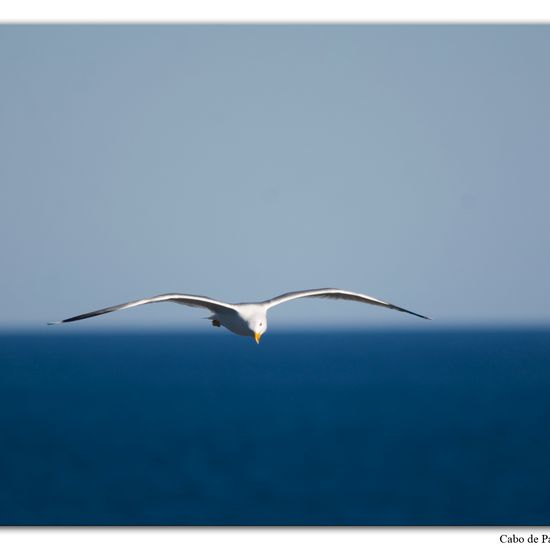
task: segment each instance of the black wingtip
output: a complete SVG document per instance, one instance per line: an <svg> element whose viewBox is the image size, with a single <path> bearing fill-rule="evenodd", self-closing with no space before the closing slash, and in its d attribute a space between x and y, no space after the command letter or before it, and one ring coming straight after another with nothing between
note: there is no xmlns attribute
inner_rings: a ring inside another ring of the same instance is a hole
<svg viewBox="0 0 550 550"><path fill-rule="evenodd" d="M434 319L431 318L423 315L417 314L416 314L417 316L426 320L430 320L430 321Z"/></svg>
<svg viewBox="0 0 550 550"><path fill-rule="evenodd" d="M63 323L65 321L57 321L53 322L47 322L47 325L55 325Z"/></svg>
<svg viewBox="0 0 550 550"><path fill-rule="evenodd" d="M398 309L400 311L413 315L426 320L432 320L431 318L402 308L395 308Z"/></svg>

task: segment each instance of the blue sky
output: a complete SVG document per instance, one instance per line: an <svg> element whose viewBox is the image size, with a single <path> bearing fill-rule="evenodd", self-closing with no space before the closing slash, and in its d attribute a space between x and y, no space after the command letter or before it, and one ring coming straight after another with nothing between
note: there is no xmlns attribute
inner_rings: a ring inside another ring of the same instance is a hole
<svg viewBox="0 0 550 550"><path fill-rule="evenodd" d="M261 300L288 290L332 286L363 292L433 317L439 323L547 323L550 273L549 235L550 29L544 26L198 26L4 26L0 27L0 147L0 244L2 253L0 326L42 327L44 322L137 298L172 291L207 295L227 301ZM272 325L419 326L417 318L355 304L305 299L272 310ZM201 311L163 303L86 321L86 328L140 326L200 327Z"/></svg>

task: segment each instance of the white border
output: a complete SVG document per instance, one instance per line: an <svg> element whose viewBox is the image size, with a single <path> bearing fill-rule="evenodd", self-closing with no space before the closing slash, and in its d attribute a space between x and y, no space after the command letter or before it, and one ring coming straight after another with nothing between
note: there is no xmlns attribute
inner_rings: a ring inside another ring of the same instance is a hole
<svg viewBox="0 0 550 550"><path fill-rule="evenodd" d="M158 0L146 2L142 0L99 0L93 1L57 0L4 0L0 8L0 21L25 23L52 22L68 23L81 22L173 23L178 22L200 23L205 22L228 23L336 23L385 22L416 23L421 22L433 23L448 22L454 23L473 22L513 23L518 22L533 23L550 21L550 2L546 0L453 0L386 0L382 1L364 0L268 0Z"/></svg>
<svg viewBox="0 0 550 550"><path fill-rule="evenodd" d="M507 527L437 528L253 528L246 529L236 528L106 528L102 529L84 528L50 529L0 529L0 542L3 550L35 549L46 550L93 550L109 548L140 550L160 549L165 550L208 550L212 549L233 550L282 550L296 549L333 550L338 547L347 550L387 549L460 550L467 548L507 548L544 547L541 541L543 535L550 536L550 529L522 527L518 528ZM501 536L510 537L524 537L524 543L509 544L501 541ZM530 534L539 537L538 544L528 543Z"/></svg>

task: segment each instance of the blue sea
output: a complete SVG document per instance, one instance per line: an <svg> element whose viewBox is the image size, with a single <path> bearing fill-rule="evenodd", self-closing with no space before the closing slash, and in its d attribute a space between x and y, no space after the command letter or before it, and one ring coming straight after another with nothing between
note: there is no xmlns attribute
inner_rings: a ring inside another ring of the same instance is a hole
<svg viewBox="0 0 550 550"><path fill-rule="evenodd" d="M0 335L0 525L549 525L550 517L550 329L511 329L343 332L267 333L258 347L253 340L220 333L158 332L84 333L59 327L40 333L4 333Z"/></svg>

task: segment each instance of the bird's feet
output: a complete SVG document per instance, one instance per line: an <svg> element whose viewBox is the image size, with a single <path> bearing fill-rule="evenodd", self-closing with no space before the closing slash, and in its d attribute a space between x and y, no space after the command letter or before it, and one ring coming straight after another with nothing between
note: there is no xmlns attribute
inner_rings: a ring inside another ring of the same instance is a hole
<svg viewBox="0 0 550 550"><path fill-rule="evenodd" d="M212 320L212 325L216 327L220 327L221 325L219 321L215 319L216 320Z"/></svg>

